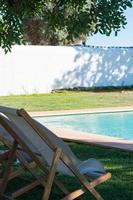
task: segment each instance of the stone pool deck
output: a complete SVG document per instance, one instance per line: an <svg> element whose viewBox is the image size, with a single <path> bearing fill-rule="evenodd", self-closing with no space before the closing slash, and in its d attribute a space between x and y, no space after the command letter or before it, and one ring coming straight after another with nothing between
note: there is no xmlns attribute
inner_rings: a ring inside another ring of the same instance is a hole
<svg viewBox="0 0 133 200"><path fill-rule="evenodd" d="M55 134L64 139L70 141L79 142L83 143L96 145L111 148L113 148L126 151L132 151L133 153L133 140L126 140L114 137L100 135L84 133L84 132L75 131L67 129L61 129L53 128L55 129L51 129Z"/></svg>
<svg viewBox="0 0 133 200"><path fill-rule="evenodd" d="M101 146L105 147L118 149L126 151L130 151L133 152L133 140L127 140L114 137L99 135L77 131L69 130L71 129L57 128L52 128L51 130L60 137L66 140L77 142L79 142L88 144ZM71 110L58 111L42 112L34 112L30 113L32 117L33 116L41 116L60 115L69 114L88 113L92 113L105 112L130 111L132 110L133 112L133 107L115 107L111 108L107 108L89 109Z"/></svg>

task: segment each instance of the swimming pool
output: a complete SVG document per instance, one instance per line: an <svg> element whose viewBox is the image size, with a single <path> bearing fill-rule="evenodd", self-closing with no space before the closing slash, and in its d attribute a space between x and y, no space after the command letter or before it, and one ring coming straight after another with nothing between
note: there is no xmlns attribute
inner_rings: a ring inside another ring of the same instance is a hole
<svg viewBox="0 0 133 200"><path fill-rule="evenodd" d="M39 117L35 117L35 119L49 128L65 128L78 131L84 132L89 134L90 133L115 137L123 138L124 139L133 140L133 111L128 112L130 111L125 112L119 112L99 113L91 113L65 115L49 116Z"/></svg>

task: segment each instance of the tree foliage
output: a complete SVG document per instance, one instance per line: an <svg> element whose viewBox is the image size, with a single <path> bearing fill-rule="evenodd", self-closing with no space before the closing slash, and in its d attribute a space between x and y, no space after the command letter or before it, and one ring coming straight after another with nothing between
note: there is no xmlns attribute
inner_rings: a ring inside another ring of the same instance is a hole
<svg viewBox="0 0 133 200"><path fill-rule="evenodd" d="M124 12L128 7L132 8L132 4L133 0L31 0L0 0L0 45L6 51L10 50L13 44L22 44L26 39L30 41L34 44L52 44L68 44L73 42L77 39L84 38L91 34L96 34L98 31L102 34L110 35L113 30L116 35L119 30L125 27L126 23L126 18Z"/></svg>

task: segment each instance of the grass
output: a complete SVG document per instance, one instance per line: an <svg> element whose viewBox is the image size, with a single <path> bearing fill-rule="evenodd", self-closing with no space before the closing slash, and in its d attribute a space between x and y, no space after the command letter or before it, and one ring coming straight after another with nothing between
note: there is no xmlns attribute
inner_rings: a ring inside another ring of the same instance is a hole
<svg viewBox="0 0 133 200"><path fill-rule="evenodd" d="M58 110L62 110L92 108L106 107L129 106L133 106L133 91L128 90L124 91L120 90L121 91L103 91L99 92L85 91L62 91L58 93L29 95L14 96L0 97L0 105L15 107L22 107L29 111L39 111ZM79 158L84 160L91 157L95 157L103 162L106 168L106 170L112 173L112 179L98 187L98 191L102 194L105 200L128 200L132 198L133 194L133 188L132 190L133 182L133 154L116 150L107 149L100 147L92 146L84 144L68 143L74 152ZM40 200L42 197L43 191L41 187L38 187L17 199L24 200ZM61 175L59 177L70 190L74 189L74 188L79 186L77 182L74 178L66 178ZM12 192L11 191L23 184L23 181L19 179L15 179L9 183L8 187L8 191ZM53 188L50 200L57 200L62 197L60 192L55 188ZM84 200L94 199L89 192L81 198Z"/></svg>
<svg viewBox="0 0 133 200"><path fill-rule="evenodd" d="M115 200L113 199L120 200L129 200L133 196L133 192L132 188L133 184L133 172L132 168L133 164L133 157L132 153L118 151L110 149L107 149L99 147L82 144L70 143L69 144L73 151L80 159L84 160L91 157L94 157L98 159L103 162L106 169L106 170L112 173L112 178L105 183L104 183L97 187L98 190L105 200ZM44 190L40 187L34 189L30 192L18 198L20 200L40 200L42 196ZM79 185L75 178L71 178L67 177L67 178L61 175L59 175L59 179L65 184L70 191L74 189L79 187ZM16 188L19 188L20 184L22 184L22 180L17 179L13 181L8 185L8 191L12 191ZM57 188L53 188L50 200L58 200L62 197L63 197L61 193ZM86 200L93 200L94 198L89 192L84 195L83 195L81 199Z"/></svg>
<svg viewBox="0 0 133 200"><path fill-rule="evenodd" d="M62 110L76 109L95 108L106 107L127 106L133 106L133 91L128 90L124 91L120 90L120 91L115 90L117 91L109 91L111 92L104 91L100 92L82 91L62 91L58 93L44 94L23 95L17 96L12 96L0 97L0 105L15 107L19 107L18 108L22 107L29 111L41 111Z"/></svg>

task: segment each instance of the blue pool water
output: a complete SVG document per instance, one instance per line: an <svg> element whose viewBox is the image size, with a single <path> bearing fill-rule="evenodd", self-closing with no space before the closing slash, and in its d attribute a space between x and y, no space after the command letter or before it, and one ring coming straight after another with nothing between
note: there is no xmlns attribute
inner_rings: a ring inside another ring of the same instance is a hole
<svg viewBox="0 0 133 200"><path fill-rule="evenodd" d="M113 112L111 113L103 113L87 114L83 114L67 115L40 117L36 117L36 121L37 120L49 128L68 128L72 130L80 131L90 133L105 135L122 138L125 139L133 140L133 112Z"/></svg>

